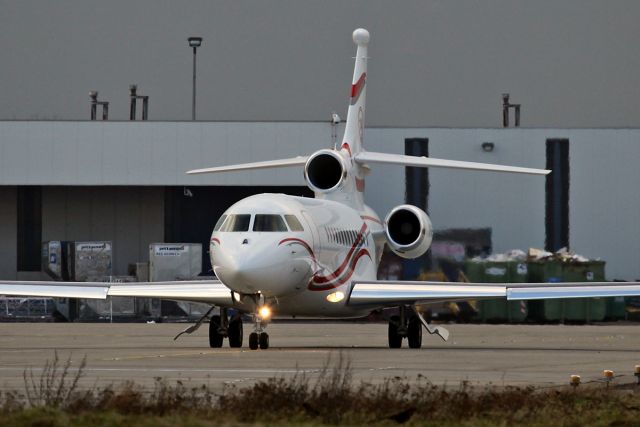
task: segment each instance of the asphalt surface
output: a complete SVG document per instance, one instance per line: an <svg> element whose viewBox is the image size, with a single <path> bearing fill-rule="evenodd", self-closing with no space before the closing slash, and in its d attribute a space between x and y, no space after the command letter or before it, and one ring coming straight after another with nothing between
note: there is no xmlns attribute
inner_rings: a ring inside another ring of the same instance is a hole
<svg viewBox="0 0 640 427"><path fill-rule="evenodd" d="M188 325L182 324L78 324L0 323L0 389L24 390L23 373L31 371L37 378L47 362L53 360L56 350L61 361L72 360L72 374L85 355L87 360L82 386L117 384L129 380L150 388L158 376L171 382L180 380L191 386L206 384L217 392L226 385L246 386L265 378L293 375L301 371L312 377L342 356L351 363L355 381L379 382L397 376L413 381L422 376L434 383L458 386L462 380L479 385L532 385L541 387L566 384L571 374L580 374L584 381L599 380L604 369L614 370L620 382L634 382L633 369L640 361L640 324L621 324L578 326L552 325L446 325L452 334L446 344L437 337L424 335L422 350L407 349L393 350L387 348L387 325L379 323L312 323L298 322L269 324L271 349L251 351L246 347L249 325L245 324L245 347L240 349L223 348L213 349L208 347L207 327L203 327L192 335L174 341L172 337Z"/></svg>

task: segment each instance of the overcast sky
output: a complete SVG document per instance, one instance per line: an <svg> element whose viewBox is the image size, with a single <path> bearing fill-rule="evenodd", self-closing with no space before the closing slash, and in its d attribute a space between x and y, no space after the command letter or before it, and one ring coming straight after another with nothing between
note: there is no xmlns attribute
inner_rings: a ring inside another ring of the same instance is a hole
<svg viewBox="0 0 640 427"><path fill-rule="evenodd" d="M511 92L513 102L522 103L522 125L540 127L640 127L640 1L540 0L447 1L245 0L226 1L92 0L0 0L0 119L89 119L89 90L99 90L101 99L111 101L110 119L128 119L128 84L138 83L140 93L150 96L150 120L188 120L191 116L191 88L192 54L185 39L192 34L205 38L198 52L198 118L202 120L328 120L332 110L345 115L355 52L350 33L357 27L370 29L367 126L438 126L497 127L501 125L501 92Z"/></svg>

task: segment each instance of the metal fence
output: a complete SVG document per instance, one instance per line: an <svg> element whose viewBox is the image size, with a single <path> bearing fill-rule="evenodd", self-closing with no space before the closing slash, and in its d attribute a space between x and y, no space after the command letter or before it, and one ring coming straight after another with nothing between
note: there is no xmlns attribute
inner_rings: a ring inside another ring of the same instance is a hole
<svg viewBox="0 0 640 427"><path fill-rule="evenodd" d="M55 304L53 298L34 298L12 297L0 297L0 319L5 320L30 320L53 319L52 315L55 309Z"/></svg>

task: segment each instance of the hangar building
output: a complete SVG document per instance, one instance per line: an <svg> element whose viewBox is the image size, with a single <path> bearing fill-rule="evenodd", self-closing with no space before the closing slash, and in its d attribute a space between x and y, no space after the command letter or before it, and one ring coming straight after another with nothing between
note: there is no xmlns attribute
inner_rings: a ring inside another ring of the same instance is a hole
<svg viewBox="0 0 640 427"><path fill-rule="evenodd" d="M128 264L148 260L148 244L155 242L206 242L216 220L229 205L247 195L262 192L283 192L310 196L300 168L188 176L184 172L194 168L291 157L331 146L331 124L316 122L106 122L0 121L0 252L0 276L23 279L40 277L39 254L41 240L112 240L114 247L114 275L126 275ZM428 210L436 229L490 228L493 251L548 246L549 241L567 244L584 255L606 259L609 279L633 279L640 276L640 227L636 227L640 201L635 183L640 182L640 171L635 164L640 155L640 129L556 129L367 128L364 145L372 151L404 153L409 141L418 140L432 157L541 168L552 167L556 172L547 178L431 168L428 173ZM382 217L394 206L405 202L405 171L403 167L376 165L366 180L365 199ZM492 145L492 151L486 151L486 142ZM560 182L554 184L552 176L557 176ZM604 142L611 149L601 150Z"/></svg>

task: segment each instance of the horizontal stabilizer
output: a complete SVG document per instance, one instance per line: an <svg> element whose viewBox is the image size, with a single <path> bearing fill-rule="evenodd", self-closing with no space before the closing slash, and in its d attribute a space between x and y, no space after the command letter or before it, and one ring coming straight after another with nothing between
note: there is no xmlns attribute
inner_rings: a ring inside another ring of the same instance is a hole
<svg viewBox="0 0 640 427"><path fill-rule="evenodd" d="M187 174L195 174L214 173L261 169L287 167L301 166L306 163L308 156L299 156L294 158L276 160L259 162L248 163L224 166L192 170L188 171Z"/></svg>
<svg viewBox="0 0 640 427"><path fill-rule="evenodd" d="M517 173L540 175L548 175L551 171L547 170L508 166L471 162L440 159L434 158L372 152L362 152L355 155L355 161L360 164L371 163L393 164L398 165L418 167L434 167L487 171Z"/></svg>
<svg viewBox="0 0 640 427"><path fill-rule="evenodd" d="M588 282L551 284L547 283L513 283L497 284L475 283L402 281L370 281L366 282L353 282L348 302L351 305L368 305L377 307L395 306L403 304L432 303L450 301L459 301L496 298L504 298L508 300L535 300L542 299L640 296L640 282Z"/></svg>

